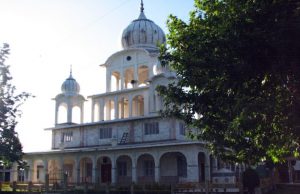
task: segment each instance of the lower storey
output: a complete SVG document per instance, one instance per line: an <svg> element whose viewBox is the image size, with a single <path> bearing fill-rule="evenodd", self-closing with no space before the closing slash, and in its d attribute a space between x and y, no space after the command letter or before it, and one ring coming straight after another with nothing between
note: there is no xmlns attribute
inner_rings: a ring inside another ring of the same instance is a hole
<svg viewBox="0 0 300 194"><path fill-rule="evenodd" d="M226 165L211 156L207 150L200 144L189 144L156 146L152 146L140 148L138 146L124 149L112 149L102 150L98 149L80 150L68 150L53 152L24 155L28 165L25 169L14 166L10 177L11 181L39 182L43 183L49 176L49 183L63 182L64 177L70 183L78 184L83 183L112 184L127 185L133 183L141 184L154 183L163 183L168 184L173 183L196 182L200 182L210 181L212 172L217 169L225 166L239 173L240 170L239 165Z"/></svg>

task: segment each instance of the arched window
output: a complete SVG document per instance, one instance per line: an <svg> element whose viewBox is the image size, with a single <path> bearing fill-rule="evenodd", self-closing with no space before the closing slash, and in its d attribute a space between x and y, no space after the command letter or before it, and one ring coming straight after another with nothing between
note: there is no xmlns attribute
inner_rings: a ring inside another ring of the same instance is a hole
<svg viewBox="0 0 300 194"><path fill-rule="evenodd" d="M58 113L58 123L66 123L67 121L67 105L64 103L63 103L59 105L58 111L57 115Z"/></svg>
<svg viewBox="0 0 300 194"><path fill-rule="evenodd" d="M144 97L141 95L137 95L139 96L135 96L133 99L132 108L132 115L135 116L143 116L144 114Z"/></svg>
<svg viewBox="0 0 300 194"><path fill-rule="evenodd" d="M115 119L115 114L114 105L114 101L112 100L107 100L105 104L105 108L103 109L105 109L104 114L105 114L104 116L105 120L110 120Z"/></svg>
<svg viewBox="0 0 300 194"><path fill-rule="evenodd" d="M119 72L116 71L112 73L111 78L111 91L116 91L121 89L121 77Z"/></svg>
<svg viewBox="0 0 300 194"><path fill-rule="evenodd" d="M133 67L129 67L131 68L127 68L125 71L124 78L124 85L125 87L123 88L133 88L137 81L134 78L134 69Z"/></svg>
<svg viewBox="0 0 300 194"><path fill-rule="evenodd" d="M94 113L94 118L93 118L95 122L99 121L100 119L99 110L100 112L99 108L99 104L97 102L94 106L94 111L93 109Z"/></svg>
<svg viewBox="0 0 300 194"><path fill-rule="evenodd" d="M72 123L81 123L81 111L79 107L78 106L74 106L72 109Z"/></svg>
<svg viewBox="0 0 300 194"><path fill-rule="evenodd" d="M147 66L143 65L139 67L138 70L138 85L140 86L144 86L146 85L149 78L149 68Z"/></svg>
<svg viewBox="0 0 300 194"><path fill-rule="evenodd" d="M119 102L119 118L128 118L129 116L129 103L128 98L124 97L120 99Z"/></svg>

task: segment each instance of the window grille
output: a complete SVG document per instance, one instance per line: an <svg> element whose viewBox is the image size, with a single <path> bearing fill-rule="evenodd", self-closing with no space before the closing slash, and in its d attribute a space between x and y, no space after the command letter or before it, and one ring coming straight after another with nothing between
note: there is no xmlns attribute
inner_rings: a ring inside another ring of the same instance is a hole
<svg viewBox="0 0 300 194"><path fill-rule="evenodd" d="M158 122L154 122L152 123L145 123L144 126L144 131L145 135L158 134L159 134L159 124Z"/></svg>
<svg viewBox="0 0 300 194"><path fill-rule="evenodd" d="M71 142L73 139L73 133L71 132L64 132L63 131L62 136L61 142Z"/></svg>
<svg viewBox="0 0 300 194"><path fill-rule="evenodd" d="M112 128L100 128L100 139L103 139L112 138Z"/></svg>

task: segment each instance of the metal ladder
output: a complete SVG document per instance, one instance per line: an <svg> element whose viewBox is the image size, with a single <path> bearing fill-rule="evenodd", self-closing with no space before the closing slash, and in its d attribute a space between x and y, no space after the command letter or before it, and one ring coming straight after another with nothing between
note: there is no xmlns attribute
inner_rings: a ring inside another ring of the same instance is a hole
<svg viewBox="0 0 300 194"><path fill-rule="evenodd" d="M120 144L126 144L127 142L129 133L128 132L124 132L122 137L119 143Z"/></svg>

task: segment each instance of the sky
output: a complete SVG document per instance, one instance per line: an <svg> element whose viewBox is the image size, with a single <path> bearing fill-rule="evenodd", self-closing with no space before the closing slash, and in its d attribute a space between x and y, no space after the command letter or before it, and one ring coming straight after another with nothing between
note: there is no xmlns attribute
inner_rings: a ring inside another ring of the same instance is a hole
<svg viewBox="0 0 300 194"><path fill-rule="evenodd" d="M53 99L57 94L61 93L61 85L68 76L72 65L73 76L80 85L80 93L86 97L91 95L105 92L105 69L98 66L104 63L109 56L122 49L121 44L122 31L139 15L140 0L0 0L0 44L9 43L11 52L5 64L10 65L10 71L13 77L13 83L17 89L17 93L25 91L33 94L35 98L30 98L21 106L22 117L18 119L17 131L25 152L46 151L51 150L51 131L45 131L46 128L54 127L54 114L55 103ZM144 0L145 15L163 29L167 33L166 21L170 13L188 22L189 13L193 8L193 0ZM87 101L85 105L85 122L91 122L91 102Z"/></svg>

